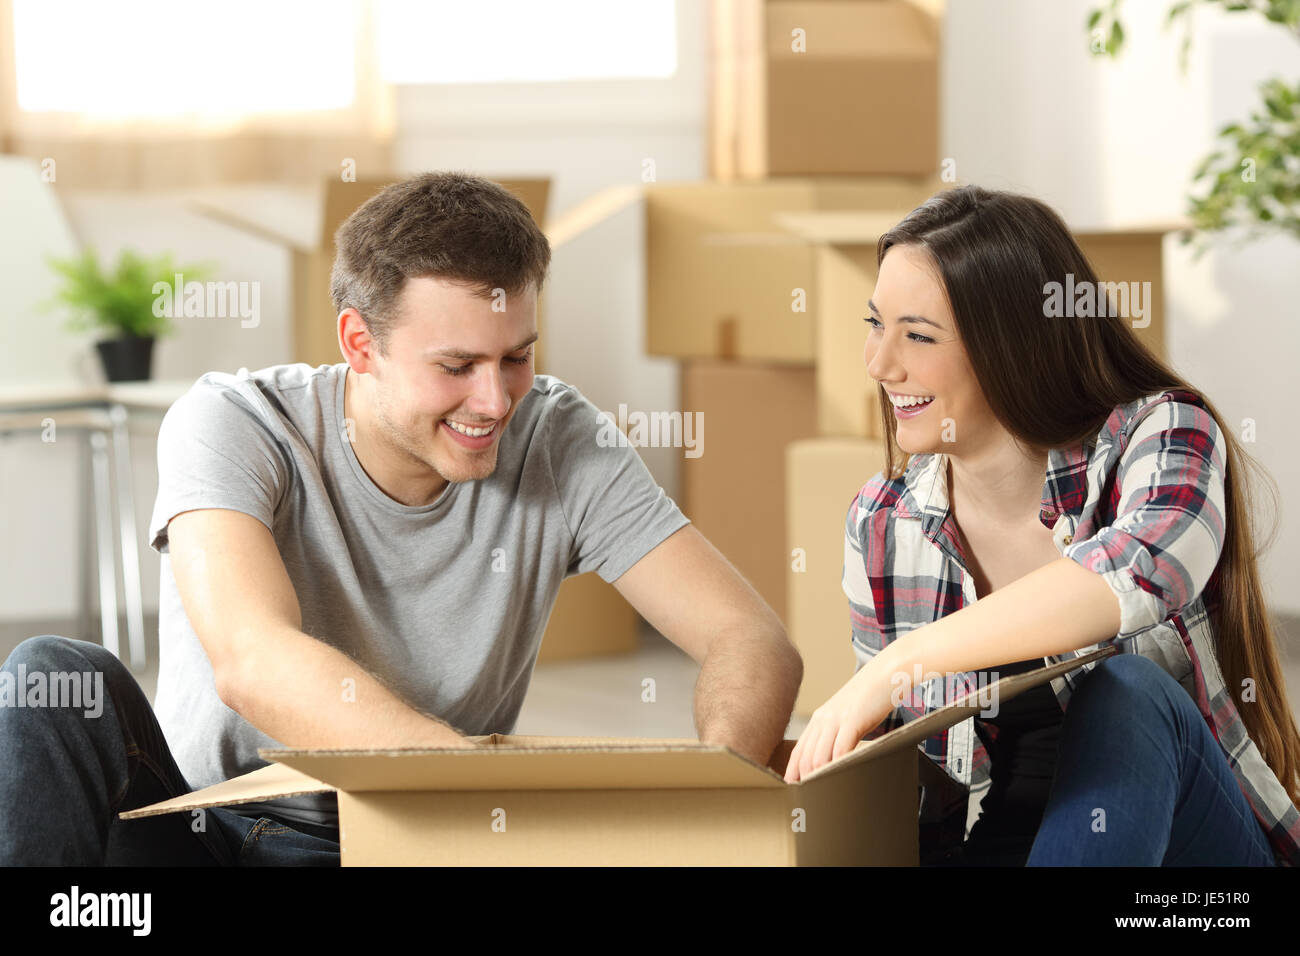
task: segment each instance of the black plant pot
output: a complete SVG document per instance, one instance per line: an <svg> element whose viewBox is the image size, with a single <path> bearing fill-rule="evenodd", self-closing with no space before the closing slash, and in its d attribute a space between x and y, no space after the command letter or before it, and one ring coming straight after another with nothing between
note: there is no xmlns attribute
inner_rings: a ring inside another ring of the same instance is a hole
<svg viewBox="0 0 1300 956"><path fill-rule="evenodd" d="M150 378L152 354L155 339L151 337L128 337L97 342L96 347L99 352L107 380L111 382L118 382L146 380Z"/></svg>

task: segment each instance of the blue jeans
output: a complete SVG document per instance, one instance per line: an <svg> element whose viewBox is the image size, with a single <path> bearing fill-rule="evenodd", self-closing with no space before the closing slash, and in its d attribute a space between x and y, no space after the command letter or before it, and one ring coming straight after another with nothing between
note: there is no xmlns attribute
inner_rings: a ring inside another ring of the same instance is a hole
<svg viewBox="0 0 1300 956"><path fill-rule="evenodd" d="M15 694L27 694L23 708L6 699L0 707L0 865L142 865L179 866L340 865L338 830L245 815L215 807L193 813L178 812L135 820L119 820L118 813L193 791L175 763L147 697L128 669L101 645L44 634L21 642L0 668L13 676ZM42 706L33 706L32 675L43 673L47 689ZM71 680L81 683L81 695L72 697ZM57 700L53 688L58 680L63 686ZM27 684L19 686L20 666Z"/></svg>
<svg viewBox="0 0 1300 956"><path fill-rule="evenodd" d="M1276 866L1270 843L1254 815L1221 748L1188 693L1153 660L1125 652L1100 661L1074 691L1063 717L1055 773L1043 816L1032 837L980 840L978 820L953 866Z"/></svg>

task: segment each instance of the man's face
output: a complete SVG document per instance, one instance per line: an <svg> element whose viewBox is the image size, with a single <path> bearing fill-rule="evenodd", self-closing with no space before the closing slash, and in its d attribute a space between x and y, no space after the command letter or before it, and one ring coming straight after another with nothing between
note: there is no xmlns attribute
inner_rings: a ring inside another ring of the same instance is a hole
<svg viewBox="0 0 1300 956"><path fill-rule="evenodd" d="M450 483L486 478L495 470L500 437L521 401L533 386L533 342L537 339L536 290L496 300L476 296L468 287L445 279L424 277L407 279L398 300L385 355L375 357L375 421L394 452L417 471L422 467L434 470ZM480 438L459 433L449 422L476 431L490 426L491 431Z"/></svg>

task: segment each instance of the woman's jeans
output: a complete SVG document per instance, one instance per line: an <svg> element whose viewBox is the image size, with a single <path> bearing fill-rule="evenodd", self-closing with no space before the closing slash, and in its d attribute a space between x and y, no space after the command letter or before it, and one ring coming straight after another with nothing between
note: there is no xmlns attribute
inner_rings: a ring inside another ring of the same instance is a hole
<svg viewBox="0 0 1300 956"><path fill-rule="evenodd" d="M0 688L0 865L298 865L339 866L338 830L239 814L223 808L171 813L135 820L120 820L119 813L193 791L174 761L146 695L124 665L101 645L45 634L25 640L11 653L0 670L12 675L12 695ZM32 675L45 674L44 701L33 707ZM73 697L72 681L81 684L82 694ZM14 704L18 694L24 694L25 707ZM27 686L19 686L20 666ZM62 685L56 700L55 683Z"/></svg>
<svg viewBox="0 0 1300 956"><path fill-rule="evenodd" d="M1021 838L981 839L978 819L960 855L948 865L1081 866L1275 866L1274 855L1261 824L1257 821L1220 746L1187 692L1155 662L1136 654L1121 653L1101 660L1075 689L1063 716L1054 779L1036 834Z"/></svg>

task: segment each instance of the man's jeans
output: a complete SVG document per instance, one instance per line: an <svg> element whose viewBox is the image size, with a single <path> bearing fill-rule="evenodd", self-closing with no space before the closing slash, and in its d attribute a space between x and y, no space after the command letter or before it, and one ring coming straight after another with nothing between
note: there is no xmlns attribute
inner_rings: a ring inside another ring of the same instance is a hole
<svg viewBox="0 0 1300 956"><path fill-rule="evenodd" d="M91 682L103 680L97 715L83 696L79 706L49 706L62 702L47 691L46 706L0 706L0 865L101 865L224 866L295 865L339 866L338 830L241 815L224 808L210 808L196 814L178 812L135 820L120 820L118 813L193 791L176 765L146 695L124 664L100 645L46 634L23 641L7 658L2 669L13 675L15 694L24 694L28 688L18 686L18 668L23 664L26 674L90 675Z"/></svg>
<svg viewBox="0 0 1300 956"><path fill-rule="evenodd" d="M953 866L1276 866L1264 829L1255 818L1221 748L1188 693L1156 663L1139 655L1125 653L1102 659L1080 683L1071 698L1062 723L1055 773L1043 816L1033 836L981 840L978 819Z"/></svg>

